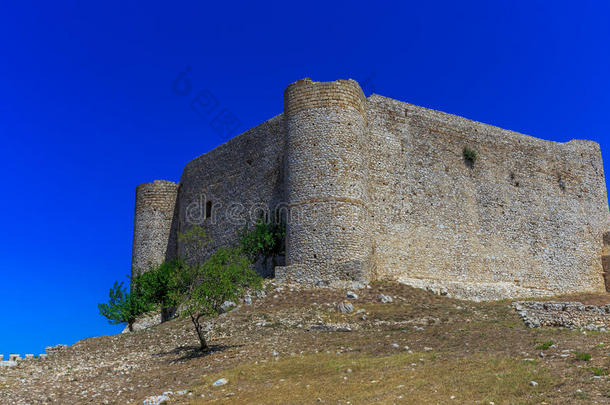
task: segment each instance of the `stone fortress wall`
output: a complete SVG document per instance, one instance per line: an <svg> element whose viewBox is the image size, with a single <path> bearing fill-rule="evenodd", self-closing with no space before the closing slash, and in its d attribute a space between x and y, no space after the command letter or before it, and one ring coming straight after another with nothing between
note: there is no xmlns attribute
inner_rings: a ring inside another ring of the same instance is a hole
<svg viewBox="0 0 610 405"><path fill-rule="evenodd" d="M283 116L281 115L249 130L188 163L181 177L177 203L178 231L184 233L193 225L200 225L210 237L210 241L201 251L198 259L202 259L218 247L234 244L239 234L245 226L256 221L261 214L273 215L269 207L280 207L284 199L284 129ZM178 251L182 256L185 252L185 244L178 240Z"/></svg>
<svg viewBox="0 0 610 405"><path fill-rule="evenodd" d="M420 287L446 288L455 295L485 298L492 296L530 296L573 291L603 291L602 260L603 233L608 230L610 220L600 147L594 142L575 140L565 143L550 142L450 115L374 95L369 98L368 109L370 143L369 170L371 207L376 216L374 223L375 260L378 277L396 279ZM463 156L464 146L474 150L479 154L473 167L469 167Z"/></svg>
<svg viewBox="0 0 610 405"><path fill-rule="evenodd" d="M550 142L379 96L365 98L357 82L350 80L321 83L305 79L289 85L284 94L285 112L188 163L181 178L175 208L168 203L164 212L174 211L172 220L139 220L137 206L134 236L134 268L168 256L168 252L185 253L175 235L193 224L203 225L213 241L200 252L203 257L219 246L233 243L246 221L253 222L264 209L271 215L280 210L287 217L286 266L276 267L277 279L317 285L341 282L365 282L375 279L391 279L472 299L487 299L604 290L602 255L610 264L610 236L610 217L599 145L590 141ZM462 155L465 147L477 151L475 165L469 165ZM161 218L145 209L140 218ZM155 244L168 238L169 245Z"/></svg>

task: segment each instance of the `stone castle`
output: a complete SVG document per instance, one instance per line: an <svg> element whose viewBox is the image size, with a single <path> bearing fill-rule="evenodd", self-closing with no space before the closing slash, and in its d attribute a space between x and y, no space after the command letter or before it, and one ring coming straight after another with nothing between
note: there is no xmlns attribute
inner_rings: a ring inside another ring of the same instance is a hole
<svg viewBox="0 0 610 405"><path fill-rule="evenodd" d="M220 245L234 244L241 229L261 216L281 216L286 223L286 255L282 264L274 269L277 280L319 285L389 279L459 297L478 300L604 290L610 287L610 216L600 148L596 142L577 140L559 144L376 95L366 98L356 81L315 82L305 78L292 84L285 90L283 113L247 131L188 163L178 184L164 180L142 184L136 188L136 200L132 273L145 271L149 266L185 252L178 235L196 223L204 228L213 241L198 253L205 256Z"/></svg>

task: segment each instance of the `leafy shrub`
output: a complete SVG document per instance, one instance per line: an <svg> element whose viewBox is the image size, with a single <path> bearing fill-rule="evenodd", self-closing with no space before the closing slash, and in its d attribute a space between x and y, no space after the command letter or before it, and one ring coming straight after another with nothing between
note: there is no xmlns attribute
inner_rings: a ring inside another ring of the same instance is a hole
<svg viewBox="0 0 610 405"><path fill-rule="evenodd" d="M240 235L240 245L244 253L249 257L252 262L256 262L261 256L266 264L268 259L274 259L278 256L284 254L284 238L286 233L285 224L280 221L273 221L269 222L264 220L264 218L260 218L252 229L245 228Z"/></svg>
<svg viewBox="0 0 610 405"><path fill-rule="evenodd" d="M591 358L591 354L582 352L575 352L575 355L578 360L585 361L589 361Z"/></svg>
<svg viewBox="0 0 610 405"><path fill-rule="evenodd" d="M183 313L189 316L194 326L200 342L200 349L205 352L209 351L205 336L205 332L201 322L204 317L217 316L221 311L222 304L226 301L236 301L249 287L260 288L261 279L252 268L252 262L240 248L219 248L202 265L181 266L174 275L170 284L170 293L174 302L178 303Z"/></svg>
<svg viewBox="0 0 610 405"><path fill-rule="evenodd" d="M201 249L210 242L210 238L202 227L198 225L190 227L185 233L179 233L178 238L183 247L182 256L191 263L200 263Z"/></svg>
<svg viewBox="0 0 610 405"><path fill-rule="evenodd" d="M123 287L123 283L114 282L114 287L109 290L109 300L108 304L99 304L98 307L100 314L108 319L109 323L114 324L127 323L130 331L133 330L133 324L139 316L153 309L153 305L144 299L136 288L131 294Z"/></svg>
<svg viewBox="0 0 610 405"><path fill-rule="evenodd" d="M476 151L468 147L464 147L463 150L462 154L465 161L472 167L475 163L477 159L478 155Z"/></svg>
<svg viewBox="0 0 610 405"><path fill-rule="evenodd" d="M536 349L542 350L546 350L551 347L554 343L553 341L546 341L548 342L544 342L537 346L536 345Z"/></svg>
<svg viewBox="0 0 610 405"><path fill-rule="evenodd" d="M595 376L601 376L608 375L608 370L603 368L599 368L593 367L591 369L593 372Z"/></svg>
<svg viewBox="0 0 610 405"><path fill-rule="evenodd" d="M166 309L174 304L171 299L169 292L169 284L174 274L180 267L184 266L184 262L180 259L174 259L153 267L148 271L137 276L132 280L132 284L141 295L143 300L154 306Z"/></svg>

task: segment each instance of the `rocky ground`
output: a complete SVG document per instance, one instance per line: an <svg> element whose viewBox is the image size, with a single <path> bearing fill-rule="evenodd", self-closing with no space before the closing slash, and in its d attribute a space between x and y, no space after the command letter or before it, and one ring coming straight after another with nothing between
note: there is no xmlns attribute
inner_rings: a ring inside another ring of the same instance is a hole
<svg viewBox="0 0 610 405"><path fill-rule="evenodd" d="M358 297L346 298L347 290L307 290L269 284L266 295L217 318L211 333L212 354L200 355L190 320L178 319L138 332L86 339L46 358L20 361L17 366L0 368L0 404L135 404L158 403L165 397L168 404L202 403L330 403L353 404L377 402L384 403L467 403L491 404L538 403L610 403L610 335L606 332L572 330L556 328L527 328L509 302L477 303L456 300L398 284L380 283L354 292ZM600 305L610 303L608 294L551 298Z"/></svg>

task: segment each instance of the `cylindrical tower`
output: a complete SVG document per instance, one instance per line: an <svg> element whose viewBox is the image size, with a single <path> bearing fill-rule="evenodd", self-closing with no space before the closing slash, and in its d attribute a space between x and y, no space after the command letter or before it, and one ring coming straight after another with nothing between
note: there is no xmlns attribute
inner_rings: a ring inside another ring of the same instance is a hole
<svg viewBox="0 0 610 405"><path fill-rule="evenodd" d="M141 184L136 189L134 228L132 254L132 277L150 269L151 266L159 264L169 258L175 253L176 241L175 231L176 227L174 214L178 189L178 184L169 181L155 180L154 182Z"/></svg>
<svg viewBox="0 0 610 405"><path fill-rule="evenodd" d="M369 234L366 183L366 140L367 128L365 104L366 99L358 83L352 80L340 80L332 82L314 82L309 79L303 79L288 86L284 95L284 111L286 127L286 190L290 211L290 217L287 224L286 265L276 276L303 282L362 281L368 279L372 244Z"/></svg>

